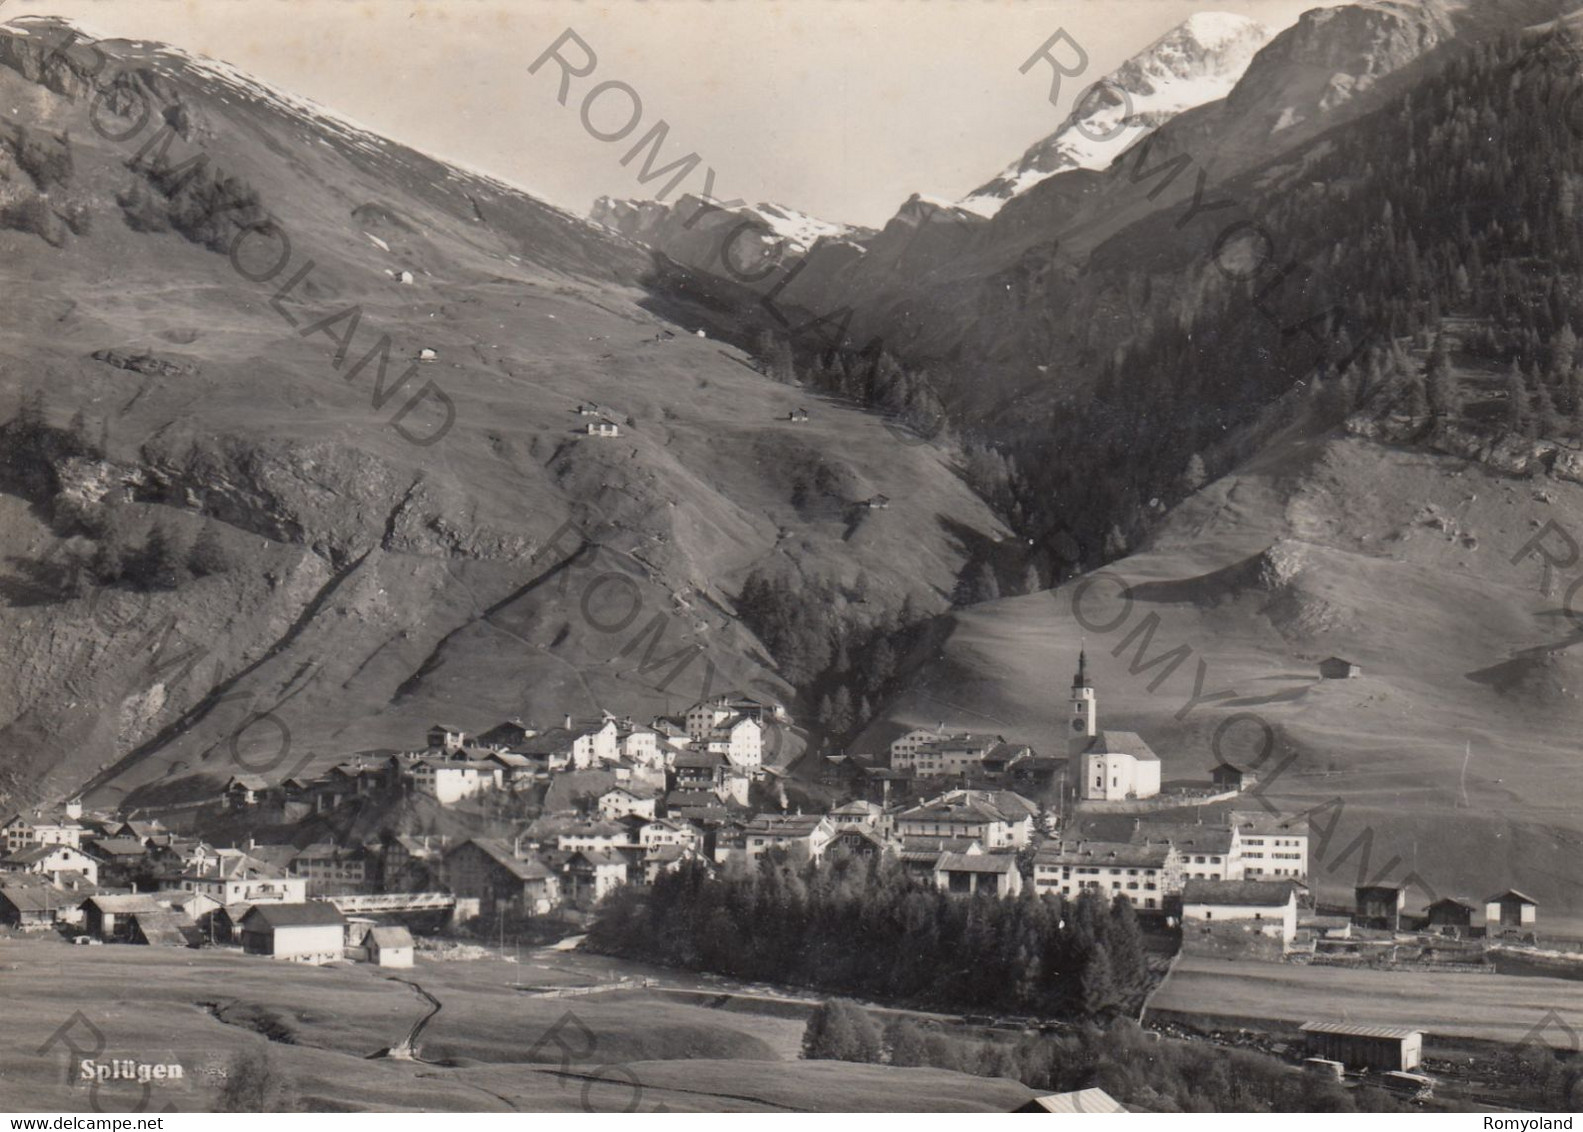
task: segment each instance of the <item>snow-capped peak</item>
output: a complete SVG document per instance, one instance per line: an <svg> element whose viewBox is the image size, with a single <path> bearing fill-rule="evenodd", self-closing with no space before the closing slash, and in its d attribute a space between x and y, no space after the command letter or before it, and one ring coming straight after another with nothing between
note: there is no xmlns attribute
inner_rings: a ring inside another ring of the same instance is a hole
<svg viewBox="0 0 1583 1132"><path fill-rule="evenodd" d="M960 202L960 206L983 216L993 216L1005 203L1053 175L1076 168L1101 169L1151 131L1182 112L1226 97L1272 34L1263 24L1242 15L1220 12L1198 12L1084 92L1058 130L1026 151L1020 160Z"/></svg>

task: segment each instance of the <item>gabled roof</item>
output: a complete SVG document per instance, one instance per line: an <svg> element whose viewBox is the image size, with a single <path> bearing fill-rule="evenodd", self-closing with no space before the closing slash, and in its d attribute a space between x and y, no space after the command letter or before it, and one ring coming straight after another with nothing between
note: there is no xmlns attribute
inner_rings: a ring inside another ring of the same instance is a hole
<svg viewBox="0 0 1583 1132"><path fill-rule="evenodd" d="M468 844L474 845L493 861L521 880L536 880L548 878L551 874L543 862L534 857L520 858L514 855L510 847L498 839L482 838L472 838L454 847L446 853L447 858Z"/></svg>
<svg viewBox="0 0 1583 1132"><path fill-rule="evenodd" d="M1487 898L1486 903L1502 902L1510 898L1524 904L1539 906L1537 901L1521 892L1510 889Z"/></svg>
<svg viewBox="0 0 1583 1132"><path fill-rule="evenodd" d="M1261 881L1257 880L1227 881L1189 879L1185 881L1182 899L1184 904L1239 905L1273 907L1282 907L1290 903L1297 887L1290 881Z"/></svg>
<svg viewBox="0 0 1583 1132"><path fill-rule="evenodd" d="M988 874L1009 874L1016 871L1017 865L1015 857L1008 854L974 854L942 853L935 865L936 871Z"/></svg>
<svg viewBox="0 0 1583 1132"><path fill-rule="evenodd" d="M410 948L414 947L414 941L408 929L402 926L382 926L371 929L367 938L369 944L385 949Z"/></svg>
<svg viewBox="0 0 1583 1132"><path fill-rule="evenodd" d="M678 770L685 769L707 769L712 770L725 765L725 758L721 753L698 750L684 750L677 752L672 761L673 768Z"/></svg>
<svg viewBox="0 0 1583 1132"><path fill-rule="evenodd" d="M31 846L18 851L3 859L0 863L21 866L26 866L36 864L61 851L74 852L81 852L70 845L51 844L49 845Z"/></svg>
<svg viewBox="0 0 1583 1132"><path fill-rule="evenodd" d="M247 790L258 791L267 789L267 784L262 777L255 775L241 775L232 777L225 788L229 790L235 787L240 787Z"/></svg>
<svg viewBox="0 0 1583 1132"><path fill-rule="evenodd" d="M253 928L281 929L293 927L339 925L345 924L345 917L333 904L315 901L301 904L277 903L256 903L243 917L243 924Z"/></svg>
<svg viewBox="0 0 1583 1132"><path fill-rule="evenodd" d="M811 836L826 820L820 815L789 815L761 814L753 817L747 824L747 831L752 834L768 835L799 838Z"/></svg>
<svg viewBox="0 0 1583 1132"><path fill-rule="evenodd" d="M138 913L150 913L162 910L162 906L150 894L133 894L129 895L95 895L87 898L81 906L85 908L91 904L102 913L118 915L128 915Z"/></svg>
<svg viewBox="0 0 1583 1132"><path fill-rule="evenodd" d="M92 853L108 857L141 857L148 851L142 841L136 838L106 838L95 840L89 844Z"/></svg>
<svg viewBox="0 0 1583 1132"><path fill-rule="evenodd" d="M1128 731L1101 730L1084 746L1082 754L1118 754L1129 755L1139 761L1159 761L1157 756L1143 739L1136 733Z"/></svg>
<svg viewBox="0 0 1583 1132"><path fill-rule="evenodd" d="M5 887L0 889L0 901L8 902L20 912L37 912L57 910L70 906L70 895L63 890L41 885L37 886Z"/></svg>

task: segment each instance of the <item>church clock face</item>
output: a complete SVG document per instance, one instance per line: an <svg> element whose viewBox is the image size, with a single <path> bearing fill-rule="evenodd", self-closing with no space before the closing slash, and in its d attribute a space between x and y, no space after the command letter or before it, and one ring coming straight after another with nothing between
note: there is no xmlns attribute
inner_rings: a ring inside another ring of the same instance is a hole
<svg viewBox="0 0 1583 1132"><path fill-rule="evenodd" d="M1074 718L1072 721L1072 729L1075 731L1082 731L1084 728L1084 721L1079 718Z"/></svg>

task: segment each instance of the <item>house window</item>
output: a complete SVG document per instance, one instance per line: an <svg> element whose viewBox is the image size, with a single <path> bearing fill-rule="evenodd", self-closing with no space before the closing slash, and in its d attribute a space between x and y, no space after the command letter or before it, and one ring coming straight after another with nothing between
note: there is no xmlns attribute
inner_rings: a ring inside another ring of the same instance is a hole
<svg viewBox="0 0 1583 1132"><path fill-rule="evenodd" d="M1212 920L1213 916L1212 910L1206 909L1205 914L1205 920Z"/></svg>

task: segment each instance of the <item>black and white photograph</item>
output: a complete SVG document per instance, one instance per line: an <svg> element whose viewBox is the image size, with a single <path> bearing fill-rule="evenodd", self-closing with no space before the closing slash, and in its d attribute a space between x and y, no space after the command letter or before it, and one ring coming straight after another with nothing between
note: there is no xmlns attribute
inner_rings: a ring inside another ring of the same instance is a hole
<svg viewBox="0 0 1583 1132"><path fill-rule="evenodd" d="M1469 1132L1565 1132L1583 1104L1583 0L0 0L0 1108L12 1132L200 1132L216 1114L299 1114L326 1128L412 1113L547 1114L574 1127L607 1114L1130 1113L1199 1126L1219 1113L1342 1114L1377 1129L1410 1117Z"/></svg>

